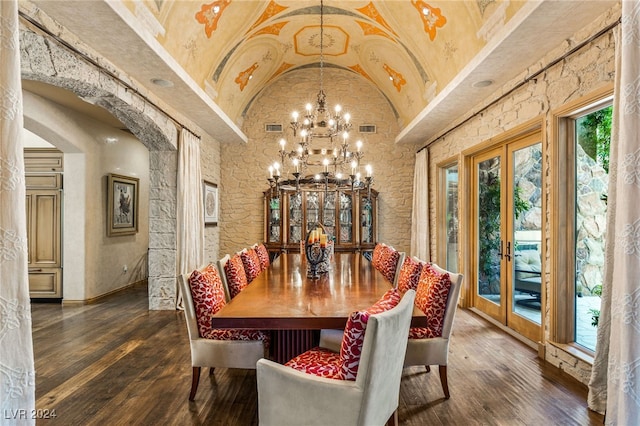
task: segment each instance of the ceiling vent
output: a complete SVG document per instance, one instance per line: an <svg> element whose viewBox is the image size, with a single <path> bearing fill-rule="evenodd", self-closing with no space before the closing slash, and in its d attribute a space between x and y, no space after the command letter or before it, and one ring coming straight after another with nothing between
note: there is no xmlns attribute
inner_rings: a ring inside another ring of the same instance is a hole
<svg viewBox="0 0 640 426"><path fill-rule="evenodd" d="M283 131L283 127L282 124L276 124L270 123L272 124L265 124L265 132L277 132L281 133Z"/></svg>
<svg viewBox="0 0 640 426"><path fill-rule="evenodd" d="M368 124L366 125L360 125L359 128L359 133L363 133L370 134L376 133L376 125L372 125Z"/></svg>

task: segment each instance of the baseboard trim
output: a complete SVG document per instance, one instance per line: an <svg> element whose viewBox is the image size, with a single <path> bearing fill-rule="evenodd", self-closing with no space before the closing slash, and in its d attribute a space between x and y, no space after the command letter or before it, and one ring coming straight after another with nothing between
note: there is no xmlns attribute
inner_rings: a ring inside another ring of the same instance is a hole
<svg viewBox="0 0 640 426"><path fill-rule="evenodd" d="M105 299L113 295L118 294L136 287L141 286L147 286L147 279L143 279L106 293L95 297L84 300L74 300L62 299L62 306L78 306L94 304L100 302Z"/></svg>

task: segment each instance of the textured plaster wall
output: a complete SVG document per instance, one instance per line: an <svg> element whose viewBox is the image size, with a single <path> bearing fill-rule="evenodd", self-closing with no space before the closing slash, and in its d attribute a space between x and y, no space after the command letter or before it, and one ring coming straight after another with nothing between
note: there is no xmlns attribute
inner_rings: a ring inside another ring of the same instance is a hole
<svg viewBox="0 0 640 426"><path fill-rule="evenodd" d="M268 166L278 159L278 140L284 136L280 133L265 133L264 128L266 123L280 123L287 129L287 149L294 149L293 138L288 128L291 113L295 108L301 113L306 102L314 102L319 88L319 69L298 71L286 74L267 88L254 101L247 112L242 128L249 140L247 144L223 144L221 151L222 174L221 193L221 219L220 254L232 253L264 239L263 230L264 215L263 192L268 189ZM370 84L361 77L346 71L324 68L325 91L330 109L337 103L341 104L344 110L351 113L353 125L350 140L354 145L357 139L363 139L365 154L362 164L372 164L374 176L374 188L380 192L378 209L379 215L378 240L393 245L400 250L408 251L410 247L410 234L413 172L415 159L415 146L395 145L394 140L399 130L393 111L384 97ZM377 134L358 134L358 125L373 124L377 125Z"/></svg>
<svg viewBox="0 0 640 426"><path fill-rule="evenodd" d="M552 111L570 102L585 96L604 86L612 83L615 71L613 30L608 32L573 54L554 65L534 79L510 93L509 91L528 76L543 68L572 49L575 45L618 19L620 15L619 7L615 7L599 19L538 61L512 81L500 89L465 117L466 121L429 145L430 169L429 187L431 228L431 252L437 257L436 208L438 204L437 191L437 164L458 155L464 150L469 149L533 119L541 117L544 124L543 142L547 153L543 159L544 183L543 195L548 209L543 214L547 223L543 242L547 248L546 270L543 278L548 301L551 296L549 285L550 277L549 229L551 214L549 210L550 200L554 190L549 175L551 144L557 140L551 132ZM584 383L588 383L590 368L589 364L547 343L546 359ZM545 341L550 340L550 303L547 303L547 309L544 313L546 326L544 331ZM461 234L468 232L468 227L462 220L461 225ZM469 264L469 259L462 258L461 262L462 268ZM467 194L460 192L460 196L463 201Z"/></svg>
<svg viewBox="0 0 640 426"><path fill-rule="evenodd" d="M213 139L206 134L203 134L201 142L201 172L203 180L216 184L220 186L221 177L220 164L220 144L217 140ZM211 262L215 264L220 257L219 242L220 230L222 225L216 226L205 226L205 247L204 260L206 263Z"/></svg>

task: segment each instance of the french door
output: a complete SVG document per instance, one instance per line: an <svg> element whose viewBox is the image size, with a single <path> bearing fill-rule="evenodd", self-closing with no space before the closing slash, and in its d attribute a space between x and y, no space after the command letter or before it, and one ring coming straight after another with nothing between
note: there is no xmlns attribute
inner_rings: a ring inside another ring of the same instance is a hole
<svg viewBox="0 0 640 426"><path fill-rule="evenodd" d="M541 337L541 314L544 310L541 239L542 219L542 148L539 131L509 141L473 158L473 213L474 306L489 316L531 340L538 342Z"/></svg>

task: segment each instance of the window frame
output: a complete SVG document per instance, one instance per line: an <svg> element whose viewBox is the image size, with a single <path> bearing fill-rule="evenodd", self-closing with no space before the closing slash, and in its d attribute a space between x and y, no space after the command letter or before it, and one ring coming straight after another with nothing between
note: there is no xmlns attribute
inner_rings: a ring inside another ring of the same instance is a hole
<svg viewBox="0 0 640 426"><path fill-rule="evenodd" d="M600 89L565 105L557 110L552 111L552 133L554 141L551 145L551 163L550 172L551 192L549 213L550 217L550 249L552 254L549 259L551 275L550 328L549 342L570 349L573 353L585 355L589 362L595 353L584 346L575 343L575 317L576 271L575 252L576 238L575 234L576 220L575 210L576 206L575 196L576 184L575 120L580 117L613 104L613 84L608 84Z"/></svg>

